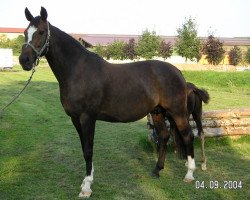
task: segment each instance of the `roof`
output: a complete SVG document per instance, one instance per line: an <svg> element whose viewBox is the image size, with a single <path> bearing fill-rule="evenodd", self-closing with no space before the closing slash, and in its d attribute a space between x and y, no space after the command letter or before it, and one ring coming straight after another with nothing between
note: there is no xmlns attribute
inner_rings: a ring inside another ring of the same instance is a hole
<svg viewBox="0 0 250 200"><path fill-rule="evenodd" d="M76 39L81 41L81 40L85 41L87 45L94 46L98 45L99 44L103 46L107 46L108 44L118 40L118 41L122 41L127 42L132 38L134 38L136 43L141 35L130 35L120 34L122 35L114 34L79 34L71 33L70 35ZM231 38L223 37L219 37L219 40L223 42L225 46L250 46L250 37L235 37ZM16 33L23 34L25 30L25 28L18 28L0 27L0 34L3 33ZM173 46L175 44L177 37L178 36L160 36L161 38L165 40L166 43L170 42ZM200 37L201 40L206 40L206 37Z"/></svg>
<svg viewBox="0 0 250 200"><path fill-rule="evenodd" d="M237 38L239 37L231 38L220 37L219 39L223 42L225 46L250 46L250 39L249 37Z"/></svg>
<svg viewBox="0 0 250 200"><path fill-rule="evenodd" d="M108 44L113 42L116 41L122 41L127 42L132 38L136 39L135 40L136 43L141 35L124 35L104 34L70 34L73 35L77 35L77 37L94 46L98 45L99 44L103 46L107 46ZM222 41L225 46L250 46L250 39L249 37L245 37L239 38L240 37L231 38L223 37L219 37L219 40ZM173 45L175 45L177 37L178 36L160 36L161 38L165 40L166 43L170 42ZM200 37L200 39L204 41L205 40L208 38L204 37Z"/></svg>
<svg viewBox="0 0 250 200"><path fill-rule="evenodd" d="M99 44L103 46L106 46L111 43L115 41L122 41L127 43L130 39L134 38L136 43L141 35L124 35L106 34L71 34L72 36L76 38L80 38L86 42L95 46ZM176 37L174 36L159 36L164 39L166 43L171 42L171 44L174 44L175 42Z"/></svg>
<svg viewBox="0 0 250 200"><path fill-rule="evenodd" d="M0 27L0 33L18 33L23 34L25 30L25 28L12 28L4 27Z"/></svg>

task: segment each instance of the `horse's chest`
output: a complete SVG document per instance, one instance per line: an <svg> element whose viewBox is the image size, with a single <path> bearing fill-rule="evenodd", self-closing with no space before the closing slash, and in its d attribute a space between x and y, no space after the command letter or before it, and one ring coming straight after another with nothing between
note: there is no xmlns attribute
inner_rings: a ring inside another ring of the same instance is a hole
<svg viewBox="0 0 250 200"><path fill-rule="evenodd" d="M79 100L76 99L72 94L64 92L65 91L61 91L60 96L62 105L66 113L70 116L76 115L77 113L81 112L81 107L82 107L80 103L79 104Z"/></svg>

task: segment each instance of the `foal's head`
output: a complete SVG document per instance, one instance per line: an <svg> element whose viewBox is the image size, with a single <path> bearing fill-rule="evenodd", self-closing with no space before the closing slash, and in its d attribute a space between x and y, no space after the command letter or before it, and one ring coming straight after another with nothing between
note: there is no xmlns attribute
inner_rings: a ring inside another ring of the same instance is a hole
<svg viewBox="0 0 250 200"><path fill-rule="evenodd" d="M26 19L30 22L28 26L24 32L25 38L25 42L22 48L22 49L21 53L19 57L19 61L22 66L24 70L31 70L36 63L39 58L47 53L49 46L49 36L50 38L49 24L47 21L47 12L45 8L41 7L40 16L34 17L26 7L25 12Z"/></svg>

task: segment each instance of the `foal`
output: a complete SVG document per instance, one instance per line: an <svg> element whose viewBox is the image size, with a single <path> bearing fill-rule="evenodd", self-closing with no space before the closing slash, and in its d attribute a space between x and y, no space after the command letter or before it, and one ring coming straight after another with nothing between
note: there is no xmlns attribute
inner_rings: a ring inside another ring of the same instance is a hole
<svg viewBox="0 0 250 200"><path fill-rule="evenodd" d="M201 168L202 170L206 170L206 160L204 142L205 144L205 138L203 129L202 124L202 103L203 101L206 105L208 103L210 98L208 93L205 89L201 89L195 86L193 83L187 82L188 94L187 100L188 116L188 120L192 114L193 119L195 122L197 127L198 133L201 143L201 163L202 161ZM159 147L158 134L154 126L151 115L149 113L148 118L148 124L151 129L153 129L151 135L151 139L158 144L157 145L159 149ZM175 142L179 141L178 138L176 140L174 139L179 136L175 134L177 130L175 124L169 115L167 118L170 122L170 132L173 138L175 146L177 147Z"/></svg>

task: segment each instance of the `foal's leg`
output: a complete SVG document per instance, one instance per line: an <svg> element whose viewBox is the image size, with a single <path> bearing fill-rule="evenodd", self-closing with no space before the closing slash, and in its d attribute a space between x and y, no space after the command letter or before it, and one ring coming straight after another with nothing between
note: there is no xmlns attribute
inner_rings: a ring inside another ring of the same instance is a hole
<svg viewBox="0 0 250 200"><path fill-rule="evenodd" d="M93 149L93 142L94 138L95 124L96 120L91 118L87 115L86 114L82 114L79 118L72 118L72 121L75 126L80 138L83 152L85 161L86 163L86 175L81 186L81 191L79 195L79 197L90 197L92 193L92 191L90 187L93 182L93 175L94 169L92 161Z"/></svg>
<svg viewBox="0 0 250 200"><path fill-rule="evenodd" d="M201 165L201 169L204 171L207 170L206 163L207 160L205 154L205 136L203 131L202 131L199 137L200 137L201 143L201 163L202 161Z"/></svg>
<svg viewBox="0 0 250 200"><path fill-rule="evenodd" d="M187 164L188 170L186 175L184 179L184 181L188 182L192 182L190 181L194 180L193 173L195 169L194 150L193 142L194 138L191 128L186 117L187 116L176 116L174 119L175 121L180 134L181 134L183 141L185 145L186 150L187 158L188 163Z"/></svg>
<svg viewBox="0 0 250 200"><path fill-rule="evenodd" d="M207 170L206 164L205 147L205 137L202 126L201 115L201 111L198 113L193 113L193 118L196 123L197 128L198 132L198 134L201 144L201 168L203 171Z"/></svg>
<svg viewBox="0 0 250 200"><path fill-rule="evenodd" d="M159 133L159 146L158 161L155 168L152 173L153 175L154 176L159 177L159 171L164 168L164 164L166 151L166 145L170 135L167 129L165 122L165 118L163 114L159 113L160 114L152 114L153 121L157 132Z"/></svg>

